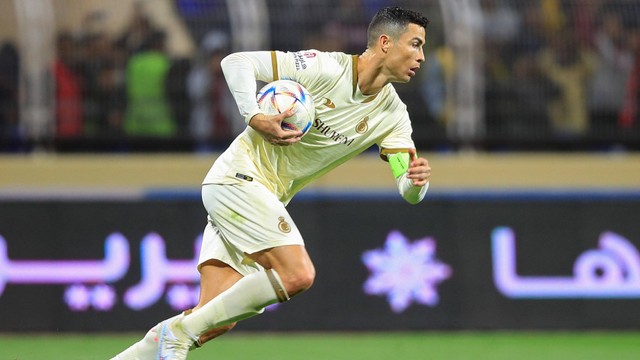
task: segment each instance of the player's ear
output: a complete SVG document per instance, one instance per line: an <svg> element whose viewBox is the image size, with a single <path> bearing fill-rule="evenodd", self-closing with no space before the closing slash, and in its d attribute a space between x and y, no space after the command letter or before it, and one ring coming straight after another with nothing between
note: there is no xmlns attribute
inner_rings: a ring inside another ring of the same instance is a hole
<svg viewBox="0 0 640 360"><path fill-rule="evenodd" d="M392 46L392 40L389 36L385 34L381 34L378 39L378 43L380 48L382 52L386 54L391 46Z"/></svg>

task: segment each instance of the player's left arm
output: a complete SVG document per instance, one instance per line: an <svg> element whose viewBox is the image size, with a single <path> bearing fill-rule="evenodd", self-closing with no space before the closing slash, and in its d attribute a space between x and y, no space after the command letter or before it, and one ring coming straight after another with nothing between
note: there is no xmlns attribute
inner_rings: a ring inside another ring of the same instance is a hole
<svg viewBox="0 0 640 360"><path fill-rule="evenodd" d="M386 154L386 158L389 163L397 184L399 192L404 199L411 204L416 204L423 200L428 190L431 173L431 168L426 158L418 157L415 148L408 149Z"/></svg>
<svg viewBox="0 0 640 360"><path fill-rule="evenodd" d="M392 126L391 130L378 144L381 150L380 155L382 159L388 161L390 165L400 193L405 200L411 204L416 204L423 200L428 190L431 173L431 168L427 160L422 157L418 157L412 137L412 128L408 113L405 106L396 95L390 101L387 109L388 119L392 122Z"/></svg>

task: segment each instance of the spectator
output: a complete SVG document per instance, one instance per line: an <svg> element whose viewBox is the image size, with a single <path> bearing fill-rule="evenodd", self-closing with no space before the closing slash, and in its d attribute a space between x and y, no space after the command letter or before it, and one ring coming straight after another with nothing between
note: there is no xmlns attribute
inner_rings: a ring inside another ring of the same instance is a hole
<svg viewBox="0 0 640 360"><path fill-rule="evenodd" d="M124 70L117 60L111 59L100 70L97 80L97 89L98 129L100 136L110 138L121 136L126 105L126 93L124 81Z"/></svg>
<svg viewBox="0 0 640 360"><path fill-rule="evenodd" d="M19 90L19 76L20 70L18 49L12 43L6 42L0 48L0 143L4 143L5 141L9 144L20 141L18 96Z"/></svg>
<svg viewBox="0 0 640 360"><path fill-rule="evenodd" d="M584 46L593 47L596 29L596 22L598 15L602 10L601 9L603 3L610 3L610 0L591 0L587 1L582 1L578 4L571 4L570 8L566 10L570 20L571 27L576 31L576 39Z"/></svg>
<svg viewBox="0 0 640 360"><path fill-rule="evenodd" d="M562 0L540 0L539 4L542 16L541 16L543 28L546 35L552 36L556 34L566 28L566 16L563 10L562 5Z"/></svg>
<svg viewBox="0 0 640 360"><path fill-rule="evenodd" d="M117 81L117 77L109 78L117 75L114 63L114 57L115 51L111 38L104 33L94 33L86 36L82 43L84 54L82 62L83 98L85 133L90 136L100 136L104 134L105 130L109 128L108 123L110 99L107 95L111 93L104 88L115 84L109 84L110 81Z"/></svg>
<svg viewBox="0 0 640 360"><path fill-rule="evenodd" d="M549 129L548 116L546 109L549 103L558 99L559 95L559 88L544 75L536 62L535 54L532 53L518 57L513 66L511 81L507 96L510 103L509 121L505 125L509 136L531 139L543 139L547 137Z"/></svg>
<svg viewBox="0 0 640 360"><path fill-rule="evenodd" d="M128 136L139 137L160 137L169 138L176 134L176 125L171 113L167 97L166 86L167 75L171 64L169 57L165 52L166 33L157 30L149 40L148 44L143 51L131 57L127 65L126 73L127 91L127 107L124 125L125 132Z"/></svg>
<svg viewBox="0 0 640 360"><path fill-rule="evenodd" d="M202 41L199 59L190 73L188 79L188 91L193 104L193 108L190 121L190 132L200 150L205 150L213 146L222 146L226 145L245 128L245 124L239 117L236 105L226 84L220 65L222 58L229 53L229 45L228 36L221 32L215 31L209 33Z"/></svg>
<svg viewBox="0 0 640 360"><path fill-rule="evenodd" d="M521 26L521 22L520 15L512 8L507 4L502 1L492 0L482 0L483 33L485 37L485 41L507 45L512 42L517 35Z"/></svg>
<svg viewBox="0 0 640 360"><path fill-rule="evenodd" d="M633 56L628 47L624 26L621 16L614 10L606 10L602 15L595 37L594 45L598 59L598 63L590 89L589 108L595 134L611 133L615 130L618 118L624 102L627 81L633 65Z"/></svg>
<svg viewBox="0 0 640 360"><path fill-rule="evenodd" d="M57 39L57 56L54 62L55 95L56 99L55 111L56 125L56 138L61 139L78 138L82 136L84 131L83 116L83 104L82 79L77 70L78 66L76 55L76 45L75 41L71 35L67 33L61 33Z"/></svg>
<svg viewBox="0 0 640 360"><path fill-rule="evenodd" d="M588 50L579 48L570 30L565 29L551 39L550 45L543 50L539 56L538 63L544 75L558 88L560 93L557 99L552 100L547 107L553 133L563 137L579 137L585 135L589 127L589 122L587 110L587 91L588 83L596 65L595 55Z"/></svg>
<svg viewBox="0 0 640 360"><path fill-rule="evenodd" d="M122 34L122 36L117 40L117 44L120 48L124 49L128 57L138 53L144 49L145 45L149 43L151 37L154 36L155 29L151 21L145 12L141 1L137 1L134 5L132 17L129 24Z"/></svg>
<svg viewBox="0 0 640 360"><path fill-rule="evenodd" d="M527 3L522 8L522 25L511 47L512 55L516 61L519 57L524 55L528 57L539 52L544 47L546 42L545 37L545 31L543 25L541 9L539 5Z"/></svg>
<svg viewBox="0 0 640 360"><path fill-rule="evenodd" d="M185 140L190 138L189 131L189 124L191 116L191 111L192 105L189 96L188 83L188 79L192 66L191 58L181 57L176 59L172 60L167 76L166 84L167 94L172 116L175 120L177 126L176 133L177 137L181 140Z"/></svg>
<svg viewBox="0 0 640 360"><path fill-rule="evenodd" d="M425 62L424 78L422 82L421 94L424 102L427 106L430 116L434 119L445 125L453 119L455 110L452 93L454 85L456 65L454 52L449 46L443 45L435 49L427 58Z"/></svg>
<svg viewBox="0 0 640 360"><path fill-rule="evenodd" d="M626 82L626 91L624 99L624 104L618 121L621 128L626 132L631 132L630 130L637 135L640 129L640 27L635 27L629 30L629 48L634 55L634 62L628 79Z"/></svg>

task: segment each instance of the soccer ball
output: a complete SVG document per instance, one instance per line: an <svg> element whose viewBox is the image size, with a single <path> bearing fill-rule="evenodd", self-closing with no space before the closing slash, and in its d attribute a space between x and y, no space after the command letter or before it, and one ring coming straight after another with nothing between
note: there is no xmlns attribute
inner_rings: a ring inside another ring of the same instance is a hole
<svg viewBox="0 0 640 360"><path fill-rule="evenodd" d="M260 108L266 115L275 115L286 111L292 108L295 109L295 114L289 118L285 118L282 122L282 128L286 130L302 131L303 135L307 133L311 127L315 117L315 110L313 98L303 86L296 82L289 80L277 80L264 86L257 94L257 101Z"/></svg>

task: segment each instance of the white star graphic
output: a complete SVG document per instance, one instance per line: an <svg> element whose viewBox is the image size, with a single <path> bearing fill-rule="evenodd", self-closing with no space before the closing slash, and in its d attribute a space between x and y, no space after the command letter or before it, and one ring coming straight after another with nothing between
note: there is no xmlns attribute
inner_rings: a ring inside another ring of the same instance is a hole
<svg viewBox="0 0 640 360"><path fill-rule="evenodd" d="M400 313L410 306L412 302L433 307L439 303L439 296L435 286L451 276L451 268L435 258L436 243L434 239L427 237L411 243L400 231L392 231L388 236L385 243L384 249L377 249L366 251L362 257L362 261L372 274L364 284L364 291L371 295L386 295L391 308L395 312Z"/></svg>

